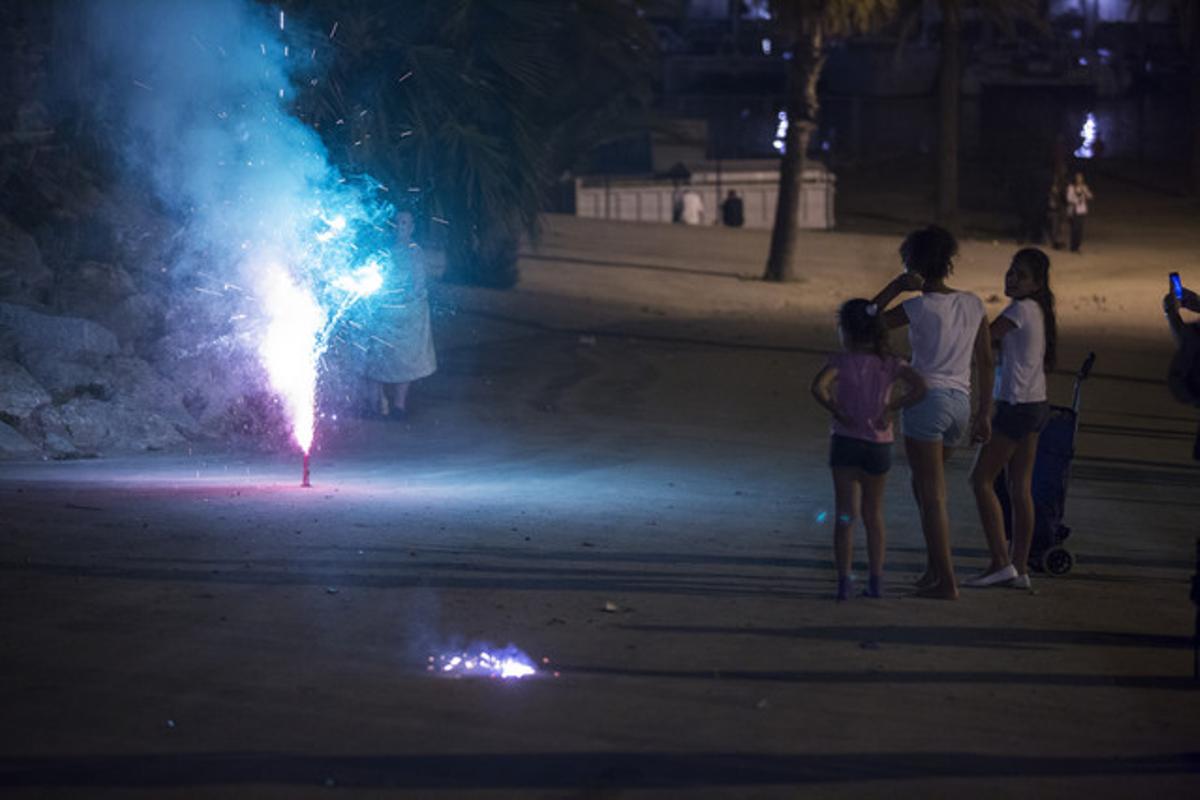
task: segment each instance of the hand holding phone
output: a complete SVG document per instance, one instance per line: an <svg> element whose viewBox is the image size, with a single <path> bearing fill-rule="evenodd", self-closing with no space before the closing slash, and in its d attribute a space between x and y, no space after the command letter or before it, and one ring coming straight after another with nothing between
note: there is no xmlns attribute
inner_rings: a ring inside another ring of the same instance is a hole
<svg viewBox="0 0 1200 800"><path fill-rule="evenodd" d="M1171 272L1169 275L1171 289L1176 299L1182 301L1183 297L1183 289L1179 273L1175 272Z"/></svg>

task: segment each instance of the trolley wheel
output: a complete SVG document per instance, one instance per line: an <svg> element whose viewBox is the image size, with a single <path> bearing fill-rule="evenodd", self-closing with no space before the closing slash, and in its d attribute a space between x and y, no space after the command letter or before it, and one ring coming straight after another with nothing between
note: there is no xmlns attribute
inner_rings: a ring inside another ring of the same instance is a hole
<svg viewBox="0 0 1200 800"><path fill-rule="evenodd" d="M1063 575L1071 571L1074 563L1074 559L1071 553L1060 545L1048 549L1042 554L1041 565L1043 570L1053 575Z"/></svg>

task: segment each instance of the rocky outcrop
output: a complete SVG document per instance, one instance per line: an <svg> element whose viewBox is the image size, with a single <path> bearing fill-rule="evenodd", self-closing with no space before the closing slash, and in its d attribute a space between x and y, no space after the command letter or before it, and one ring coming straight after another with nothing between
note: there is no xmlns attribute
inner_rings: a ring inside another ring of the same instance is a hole
<svg viewBox="0 0 1200 800"><path fill-rule="evenodd" d="M7 217L0 215L0 297L7 297L32 302L44 302L54 279L54 273L43 264L39 249L34 238L13 224Z"/></svg>
<svg viewBox="0 0 1200 800"><path fill-rule="evenodd" d="M9 360L0 360L0 421L12 424L21 422L29 418L37 408L51 402L51 396L20 364Z"/></svg>
<svg viewBox="0 0 1200 800"><path fill-rule="evenodd" d="M37 454L40 449L15 429L0 420L0 457L25 457Z"/></svg>
<svg viewBox="0 0 1200 800"><path fill-rule="evenodd" d="M73 358L83 354L109 355L118 353L120 348L116 338L111 332L99 324L83 319L49 315L24 306L0 302L0 327L7 330L8 336L16 350L18 360L28 367L31 362L45 361L57 358Z"/></svg>
<svg viewBox="0 0 1200 800"><path fill-rule="evenodd" d="M157 450L181 444L199 433L199 425L184 405L182 391L143 359L121 353L115 336L104 327L85 319L49 315L22 306L0 303L0 333L12 358L0 361L0 420L9 428L1 455L27 455L31 452L21 441L51 457L73 457L102 451Z"/></svg>

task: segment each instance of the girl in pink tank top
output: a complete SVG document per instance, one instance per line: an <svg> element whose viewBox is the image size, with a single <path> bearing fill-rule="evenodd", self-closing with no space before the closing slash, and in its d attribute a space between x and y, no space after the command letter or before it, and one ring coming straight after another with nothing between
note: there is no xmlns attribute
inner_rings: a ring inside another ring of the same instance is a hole
<svg viewBox="0 0 1200 800"><path fill-rule="evenodd" d="M869 580L866 597L882 597L882 574L886 536L883 515L883 494L890 465L894 412L918 402L926 391L925 381L904 361L889 352L886 332L877 308L864 299L853 299L844 303L839 312L839 334L844 350L833 355L812 382L813 397L832 414L830 464L834 480L836 513L834 532L835 563L838 577L837 600L847 600L851 595L852 530L854 521L859 515L859 502L868 544ZM898 382L906 388L901 394L892 392Z"/></svg>

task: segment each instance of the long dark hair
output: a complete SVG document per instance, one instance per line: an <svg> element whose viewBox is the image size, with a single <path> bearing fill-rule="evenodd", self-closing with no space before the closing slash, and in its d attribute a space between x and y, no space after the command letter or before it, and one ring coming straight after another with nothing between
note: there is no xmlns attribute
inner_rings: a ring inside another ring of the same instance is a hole
<svg viewBox="0 0 1200 800"><path fill-rule="evenodd" d="M1057 328L1056 324L1055 297L1050 285L1049 275L1050 265L1049 257L1040 249L1029 247L1019 250L1014 256L1012 262L1013 266L1021 265L1027 269L1039 288L1029 297L1037 302L1043 312L1045 339L1044 369L1048 372L1052 370L1056 363Z"/></svg>
<svg viewBox="0 0 1200 800"><path fill-rule="evenodd" d="M844 302L838 311L838 323L848 343L854 345L868 348L881 358L890 354L887 329L883 322L878 308L867 299L855 298Z"/></svg>
<svg viewBox="0 0 1200 800"><path fill-rule="evenodd" d="M919 275L927 281L944 280L953 270L952 261L958 251L957 242L952 234L944 228L933 225L909 233L899 248L899 253L906 269Z"/></svg>

